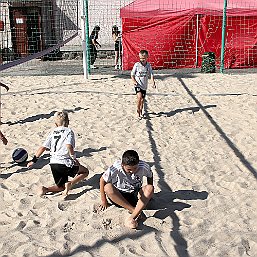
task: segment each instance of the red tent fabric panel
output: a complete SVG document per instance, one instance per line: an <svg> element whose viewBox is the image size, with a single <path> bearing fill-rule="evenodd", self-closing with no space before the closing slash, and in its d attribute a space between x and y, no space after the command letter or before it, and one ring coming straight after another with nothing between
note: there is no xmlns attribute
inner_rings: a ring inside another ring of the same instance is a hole
<svg viewBox="0 0 257 257"><path fill-rule="evenodd" d="M182 16L180 17L171 17L168 19L153 18L143 19L123 19L123 25L122 29L123 33L123 68L127 70L132 68L134 63L138 60L138 54L140 50L145 49L149 51L149 61L152 65L154 69L166 68L191 67L195 64L195 53L191 50L195 47L196 29L195 25L196 23L196 16ZM190 55L190 58L184 58L189 55ZM131 28L130 24L134 24Z"/></svg>
<svg viewBox="0 0 257 257"><path fill-rule="evenodd" d="M218 15L218 8L223 8L223 0L215 0L215 5L206 1L183 0L179 3L175 0L139 0L121 9L123 40L123 67L125 70L132 69L133 65L138 59L138 52L142 49L148 50L150 55L149 61L155 69L162 68L190 68L195 67L196 57L196 52L198 57L198 67L201 67L201 57L204 52L214 52L216 56L216 64L219 66L221 47L222 23L222 15ZM228 10L226 39L225 60L225 68L240 68L257 66L257 4L256 0L230 0ZM196 42L196 20L199 19L199 30L198 42ZM205 14L196 14L199 9L200 4L207 9L201 9ZM195 7L191 10L187 9L190 5ZM214 8L215 13L209 8ZM198 43L198 48L196 49L196 43ZM155 5L150 4L155 2ZM175 5L175 12L173 9ZM181 8L179 12L177 10Z"/></svg>
<svg viewBox="0 0 257 257"><path fill-rule="evenodd" d="M244 25L241 24L242 17L228 17L227 22L226 45L224 58L225 62L224 64L225 68L245 68L250 67L257 66L257 38L256 34L257 28L257 17L244 17ZM200 22L198 56L199 54L199 63L201 63L201 57L204 52L214 52L216 56L216 63L219 67L220 63L221 41L222 29L221 31L222 18L218 19L210 16L203 16ZM210 30L210 23L216 30Z"/></svg>
<svg viewBox="0 0 257 257"><path fill-rule="evenodd" d="M0 31L4 31L4 22L0 20Z"/></svg>

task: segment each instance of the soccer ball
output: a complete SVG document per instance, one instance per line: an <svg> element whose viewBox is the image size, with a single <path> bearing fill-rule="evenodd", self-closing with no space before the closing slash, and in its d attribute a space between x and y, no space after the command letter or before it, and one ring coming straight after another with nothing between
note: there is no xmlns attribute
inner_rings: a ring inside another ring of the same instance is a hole
<svg viewBox="0 0 257 257"><path fill-rule="evenodd" d="M13 151L12 155L12 159L13 157L14 162L18 163L22 163L26 161L28 157L28 154L26 150L22 148L17 148Z"/></svg>

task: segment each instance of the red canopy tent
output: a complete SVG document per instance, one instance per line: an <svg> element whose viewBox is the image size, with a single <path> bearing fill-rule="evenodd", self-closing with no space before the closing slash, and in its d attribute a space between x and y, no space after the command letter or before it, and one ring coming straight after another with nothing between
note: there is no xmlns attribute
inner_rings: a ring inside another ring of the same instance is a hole
<svg viewBox="0 0 257 257"><path fill-rule="evenodd" d="M134 63L138 60L138 53L141 49L145 49L149 51L149 61L155 69L166 68L191 68L201 66L201 57L204 52L214 52L216 56L216 64L219 65L221 48L223 6L225 1L221 0L137 0L126 6L121 9L120 13L122 20L123 64L123 68L127 70L132 68ZM257 67L257 4L256 0L229 0L227 10L227 21L225 55L225 68L242 68Z"/></svg>

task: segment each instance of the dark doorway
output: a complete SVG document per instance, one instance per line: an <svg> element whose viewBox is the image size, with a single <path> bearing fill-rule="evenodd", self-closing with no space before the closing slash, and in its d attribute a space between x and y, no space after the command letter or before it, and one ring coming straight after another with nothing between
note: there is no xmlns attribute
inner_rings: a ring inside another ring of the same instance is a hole
<svg viewBox="0 0 257 257"><path fill-rule="evenodd" d="M10 7L10 17L12 37L13 49L16 58L24 57L30 54L36 53L37 52L42 51L41 24L41 17L40 8L36 7Z"/></svg>

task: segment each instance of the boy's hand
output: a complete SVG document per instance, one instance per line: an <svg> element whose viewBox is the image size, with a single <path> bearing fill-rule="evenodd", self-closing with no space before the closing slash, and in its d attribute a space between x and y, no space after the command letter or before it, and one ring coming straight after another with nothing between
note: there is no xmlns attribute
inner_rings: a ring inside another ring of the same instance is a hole
<svg viewBox="0 0 257 257"><path fill-rule="evenodd" d="M29 168L33 166L34 162L31 161L27 163L27 167Z"/></svg>
<svg viewBox="0 0 257 257"><path fill-rule="evenodd" d="M107 209L110 205L107 201L105 202L100 204L98 208L98 211L103 211Z"/></svg>
<svg viewBox="0 0 257 257"><path fill-rule="evenodd" d="M73 159L74 164L75 166L79 166L80 164L78 160L77 159Z"/></svg>

